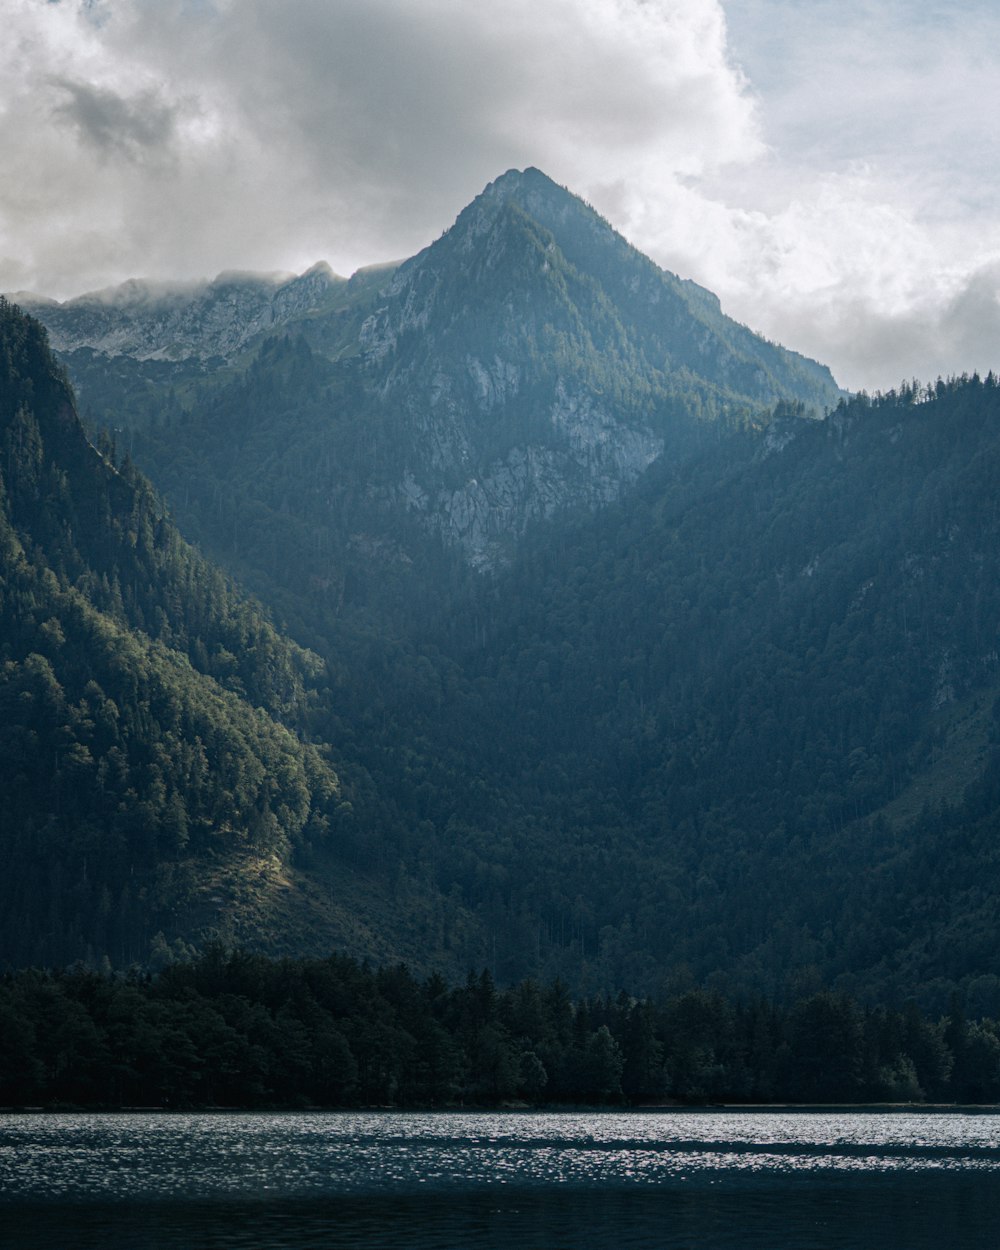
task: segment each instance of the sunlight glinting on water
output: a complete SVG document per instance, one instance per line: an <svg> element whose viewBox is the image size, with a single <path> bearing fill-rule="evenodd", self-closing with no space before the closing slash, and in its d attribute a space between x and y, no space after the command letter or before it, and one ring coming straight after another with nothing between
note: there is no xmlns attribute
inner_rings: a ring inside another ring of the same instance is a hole
<svg viewBox="0 0 1000 1250"><path fill-rule="evenodd" d="M351 1194L485 1188L493 1186L588 1188L648 1187L735 1174L775 1177L827 1173L1000 1172L1000 1117L936 1112L889 1113L672 1112L637 1114L607 1113L454 1113L15 1115L0 1121L0 1190L6 1198L125 1199L254 1195Z"/></svg>

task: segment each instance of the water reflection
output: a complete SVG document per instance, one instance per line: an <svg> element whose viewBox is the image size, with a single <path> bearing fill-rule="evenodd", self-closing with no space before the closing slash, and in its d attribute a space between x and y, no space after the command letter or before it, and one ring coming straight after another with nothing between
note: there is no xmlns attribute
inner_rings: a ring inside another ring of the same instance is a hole
<svg viewBox="0 0 1000 1250"><path fill-rule="evenodd" d="M534 1248L689 1247L699 1250L833 1250L891 1250L993 1248L1000 1215L1000 1116L918 1112L910 1114L671 1112L635 1115L432 1114L10 1116L0 1120L0 1244L26 1250L213 1248L288 1250L293 1247Z"/></svg>
<svg viewBox="0 0 1000 1250"><path fill-rule="evenodd" d="M30 1213L4 1210L9 1245L25 1250L289 1250L307 1247L398 1247L402 1250L591 1250L649 1250L847 1250L986 1250L995 1246L997 1210L993 1193L981 1190L982 1178L945 1178L945 1185L929 1192L912 1184L827 1183L814 1181L788 1186L699 1186L656 1193L648 1191L579 1193L531 1191L396 1197L391 1195L273 1203L158 1203L140 1207L79 1204Z"/></svg>

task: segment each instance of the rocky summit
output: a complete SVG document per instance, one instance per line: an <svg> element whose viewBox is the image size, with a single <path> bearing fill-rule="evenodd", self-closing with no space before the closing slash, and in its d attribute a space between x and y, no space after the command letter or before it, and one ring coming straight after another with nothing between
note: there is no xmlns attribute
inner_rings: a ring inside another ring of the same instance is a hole
<svg viewBox="0 0 1000 1250"><path fill-rule="evenodd" d="M407 449L397 497L447 539L458 543L476 563L491 563L530 523L581 508L589 510L617 499L666 448L683 455L708 424L737 420L782 400L794 400L816 413L837 399L837 387L826 369L760 339L723 315L714 295L663 271L634 249L592 209L535 169L509 172L488 186L441 239L395 271L360 332L370 383L397 414L399 440Z"/></svg>

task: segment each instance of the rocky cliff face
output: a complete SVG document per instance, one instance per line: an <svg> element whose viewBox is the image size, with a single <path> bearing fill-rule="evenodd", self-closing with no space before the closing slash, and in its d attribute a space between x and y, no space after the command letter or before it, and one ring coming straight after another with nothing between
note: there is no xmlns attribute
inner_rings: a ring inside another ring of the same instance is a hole
<svg viewBox="0 0 1000 1250"><path fill-rule="evenodd" d="M617 499L663 450L663 439L648 428L631 429L586 397L571 397L559 382L556 398L549 411L553 438L516 445L483 465L478 474L449 489L433 486L434 467L452 470L459 464L471 464L474 450L452 423L453 438L438 436L428 444L434 460L421 466L423 485L410 465L406 467L396 495L422 522L463 548L475 566L489 567L531 523L550 519L571 509L595 509Z"/></svg>

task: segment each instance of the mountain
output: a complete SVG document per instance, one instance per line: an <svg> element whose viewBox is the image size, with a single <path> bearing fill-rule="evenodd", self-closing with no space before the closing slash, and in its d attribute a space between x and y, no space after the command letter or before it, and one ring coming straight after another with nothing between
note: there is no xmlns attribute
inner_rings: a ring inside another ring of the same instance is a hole
<svg viewBox="0 0 1000 1250"><path fill-rule="evenodd" d="M249 338L228 355L146 360L79 345L64 354L94 425L106 425L116 446L100 471L142 493L122 451L150 474L184 532L258 595L324 665L297 653L302 693L274 710L264 682L261 707L338 781L317 809L329 832L290 825L268 911L252 901L251 873L227 859L228 930L267 948L312 949L334 940L352 954L392 953L424 969L487 965L498 979L557 975L583 993L678 990L695 985L789 999L829 985L883 1004L917 997L935 1013L963 994L972 1014L1000 1012L993 835L1000 813L999 537L994 485L1000 470L1000 388L992 374L870 397L841 397L826 371L726 320L711 295L654 267L581 202L531 170L499 178L419 257L330 287L329 300ZM110 576L96 527L80 572L63 550L81 515L120 515L78 505L77 468L65 467L69 498L48 486L45 506L19 515L17 542L43 560L32 594L72 573L72 590L101 586L95 611L129 613L136 586L170 586L123 624L147 637L158 610L172 623L185 584L146 556L143 576ZM204 628L204 649L178 644L199 681L259 683L240 638L216 644ZM63 599L47 605L29 645L54 665L41 623L70 637L75 619ZM195 940L206 931L205 912L191 906L163 932ZM184 856L204 902L217 861ZM113 522L106 544L121 564L148 547L119 538ZM161 812L160 791L140 777L130 788ZM230 829L257 828L245 804ZM40 785L49 756L32 752ZM23 924L42 926L22 900Z"/></svg>
<svg viewBox="0 0 1000 1250"><path fill-rule="evenodd" d="M247 348L279 333L301 335L317 358L337 367L311 379L312 394L293 405L316 409L312 430L296 430L297 438L327 442L320 464L342 452L344 414L352 424L345 474L321 471L305 487L308 526L330 528L322 500L352 493L351 517L365 550L414 557L429 539L456 549L477 567L505 560L528 525L617 500L659 455L682 456L723 427L760 417L782 400L818 415L840 397L828 369L760 338L723 315L714 295L661 270L633 248L590 208L537 170L510 171L486 188L438 241L401 266L360 273L346 283L317 268L297 279L222 279L192 292L158 295L140 283L34 311L50 328L88 406L140 427L162 408L162 385L173 385L179 407L201 426L222 410L247 406L240 380L224 390ZM222 367L213 386L192 389L214 356ZM251 433L281 444L281 432L262 433L258 419Z"/></svg>
<svg viewBox="0 0 1000 1250"><path fill-rule="evenodd" d="M479 562L488 562L533 521L615 500L659 456L684 454L709 425L759 414L781 400L800 402L816 413L837 400L837 389L827 369L766 342L724 316L712 294L659 269L628 244L594 211L535 169L509 172L487 187L440 240L395 271L360 334L368 375L381 398L401 412L395 424L401 454L393 489L406 506Z"/></svg>

